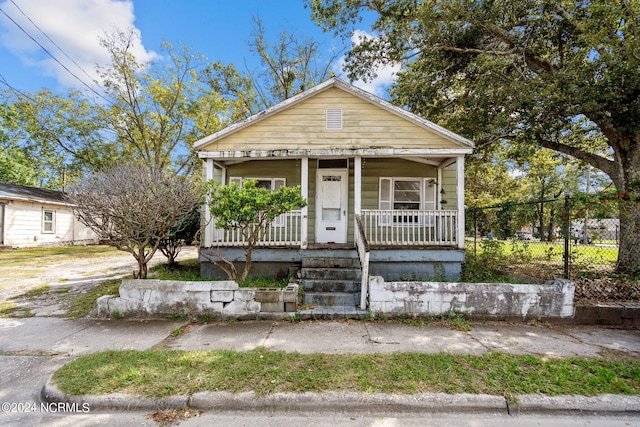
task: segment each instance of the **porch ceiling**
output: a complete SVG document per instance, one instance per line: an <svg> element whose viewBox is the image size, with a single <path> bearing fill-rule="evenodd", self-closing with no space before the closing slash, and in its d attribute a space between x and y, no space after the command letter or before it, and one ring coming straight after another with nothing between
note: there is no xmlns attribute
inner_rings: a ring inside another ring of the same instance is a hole
<svg viewBox="0 0 640 427"><path fill-rule="evenodd" d="M472 148L438 149L409 149L387 148L345 149L329 149L285 150L262 150L240 151L201 151L198 154L201 159L212 159L225 162L255 160L259 159L266 160L278 158L298 158L307 157L312 158L351 157L357 156L370 158L373 157L396 157L428 164L439 165L446 161L461 155L472 154Z"/></svg>

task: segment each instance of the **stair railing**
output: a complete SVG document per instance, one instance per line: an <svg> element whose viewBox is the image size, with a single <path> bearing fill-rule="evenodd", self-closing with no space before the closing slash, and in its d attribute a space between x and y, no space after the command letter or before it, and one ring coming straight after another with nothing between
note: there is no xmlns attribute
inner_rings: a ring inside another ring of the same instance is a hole
<svg viewBox="0 0 640 427"><path fill-rule="evenodd" d="M369 257L370 253L369 246L362 224L360 215L355 215L354 223L355 235L355 239L356 247L361 267L361 298L360 309L367 309L369 274Z"/></svg>

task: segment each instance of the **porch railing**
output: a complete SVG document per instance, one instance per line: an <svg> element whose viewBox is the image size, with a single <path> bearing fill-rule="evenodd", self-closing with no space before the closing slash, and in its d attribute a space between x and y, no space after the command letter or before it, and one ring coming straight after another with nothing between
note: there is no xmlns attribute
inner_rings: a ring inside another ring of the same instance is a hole
<svg viewBox="0 0 640 427"><path fill-rule="evenodd" d="M363 229L361 218L359 215L355 215L354 222L356 248L361 266L361 298L360 309L367 309L368 293L369 271L369 257L370 253L369 246L366 236Z"/></svg>
<svg viewBox="0 0 640 427"><path fill-rule="evenodd" d="M301 241L302 229L301 225L302 221L302 210L293 210L276 217L257 246L263 247L268 246L301 246ZM214 232L214 244L221 244L225 246L246 246L246 240L239 229L231 230L216 229Z"/></svg>
<svg viewBox="0 0 640 427"><path fill-rule="evenodd" d="M452 246L457 245L457 222L458 212L453 210L362 210L361 214L363 230L370 245L433 245Z"/></svg>

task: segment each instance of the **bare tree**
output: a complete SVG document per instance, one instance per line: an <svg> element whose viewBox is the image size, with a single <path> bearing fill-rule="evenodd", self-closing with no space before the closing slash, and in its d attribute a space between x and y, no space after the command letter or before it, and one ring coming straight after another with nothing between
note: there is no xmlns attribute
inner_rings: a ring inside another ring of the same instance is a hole
<svg viewBox="0 0 640 427"><path fill-rule="evenodd" d="M135 276L142 279L147 278L147 263L154 255L162 241L173 231L181 227L200 200L201 191L199 186L186 176L162 172L137 162L129 161L105 168L97 173L87 176L69 189L67 197L76 207L76 213L80 221L94 231L106 244L131 253L138 263L139 270Z"/></svg>

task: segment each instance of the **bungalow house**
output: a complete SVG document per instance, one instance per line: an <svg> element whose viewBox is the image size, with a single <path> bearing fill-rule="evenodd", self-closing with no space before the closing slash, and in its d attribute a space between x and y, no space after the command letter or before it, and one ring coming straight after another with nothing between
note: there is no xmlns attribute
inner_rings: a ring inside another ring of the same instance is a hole
<svg viewBox="0 0 640 427"><path fill-rule="evenodd" d="M471 141L337 78L332 78L298 95L196 142L195 147L203 161L205 178L227 184L255 178L260 186L273 189L283 186L299 186L308 206L276 218L259 248L253 252L252 273L256 275L285 275L296 269L308 282L304 290L322 292L317 280L331 276L331 269L357 269L357 279L365 288L369 274L382 276L387 280L407 279L458 278L464 257L464 159L475 147ZM218 252L226 258L239 263L244 261L243 240L237 231L216 230L208 212L205 208L206 223L201 250L201 271L204 277L221 277L222 273L205 256ZM362 295L362 303L366 298L366 290Z"/></svg>
<svg viewBox="0 0 640 427"><path fill-rule="evenodd" d="M73 206L64 200L64 193L51 190L10 184L0 183L0 246L9 247L28 247L93 243L99 243L96 235L89 229L78 221L73 212Z"/></svg>

